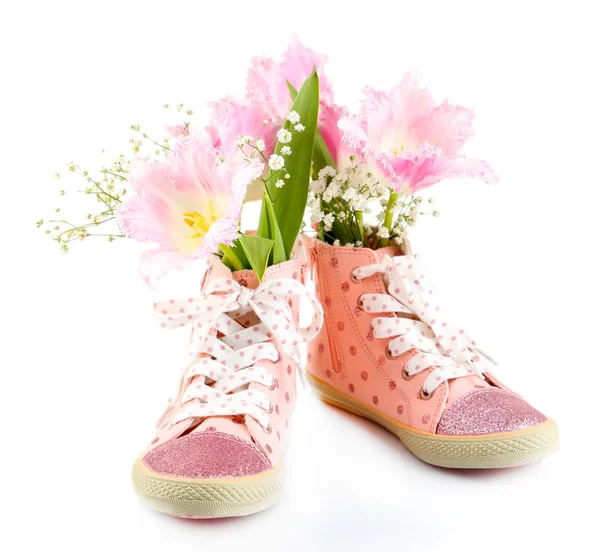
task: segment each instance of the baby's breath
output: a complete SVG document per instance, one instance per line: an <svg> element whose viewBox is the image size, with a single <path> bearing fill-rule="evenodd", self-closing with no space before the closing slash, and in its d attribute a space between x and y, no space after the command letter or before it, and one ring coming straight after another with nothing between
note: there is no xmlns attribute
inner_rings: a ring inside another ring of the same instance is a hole
<svg viewBox="0 0 600 552"><path fill-rule="evenodd" d="M83 221L74 221L56 217L62 215L63 207L55 207L53 216L47 219L39 219L35 225L40 228L57 243L65 255L69 250L69 244L74 241L84 241L91 237L103 237L112 242L124 236L120 230L116 221L116 214L129 190L129 176L133 160L143 152L145 156L161 159L169 149L170 135L160 139L154 139L138 124L131 124L130 129L133 133L129 140L130 152L120 154L110 163L103 163L98 170L92 172L80 166L75 160L67 163L67 172L77 176L81 184L72 190L63 184L58 192L59 196L68 198L76 194L83 194L91 200L91 206L83 216ZM184 113L190 117L194 112L190 109L184 110L183 104L177 104L176 109L178 113ZM190 123L184 122L180 126L183 135L187 134ZM54 173L54 179L61 182L68 181L61 173ZM166 103L161 105L166 111L171 107Z"/></svg>
<svg viewBox="0 0 600 552"><path fill-rule="evenodd" d="M319 227L319 238L329 243L350 247L363 247L378 248L393 243L402 243L409 227L415 225L418 218L424 214L440 215L438 211L423 209L422 198L408 194L398 194L388 186L378 181L353 154L340 172L329 165L319 171L316 179L311 182L308 205L311 216L310 221ZM365 214L371 221L365 223Z"/></svg>

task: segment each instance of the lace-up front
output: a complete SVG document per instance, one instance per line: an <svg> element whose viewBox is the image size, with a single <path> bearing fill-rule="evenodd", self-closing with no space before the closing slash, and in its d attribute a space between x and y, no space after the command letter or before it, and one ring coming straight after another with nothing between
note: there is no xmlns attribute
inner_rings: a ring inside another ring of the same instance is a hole
<svg viewBox="0 0 600 552"><path fill-rule="evenodd" d="M410 350L418 351L404 366L403 377L409 379L430 367L436 367L425 380L421 393L421 398L428 399L442 382L460 377L476 375L483 379L483 375L496 362L479 348L466 331L446 321L432 284L423 276L418 256L400 256L392 257L385 255L381 262L355 268L352 273L353 280L359 281L377 274L382 274L387 288L387 293L364 294L360 297L359 308L371 313L385 313L389 316L373 318L372 333L376 339L390 339L386 352L391 360Z"/></svg>
<svg viewBox="0 0 600 552"><path fill-rule="evenodd" d="M268 433L272 429L268 418L274 407L267 397L256 388L248 388L252 382L272 389L276 385L265 361L277 362L280 357L278 346L295 361L299 362L299 345L315 336L321 328L323 316L320 304L308 294L305 287L295 280L288 278L274 279L254 289L243 287L233 279L217 278L208 284L200 297L181 300L170 300L155 304L155 313L164 327L173 328L189 325L193 328L177 396L172 403L181 405L172 419L172 424L191 418L249 415ZM312 310L310 326L302 328L291 307L293 296L309 304ZM175 408L171 405L161 418L160 424ZM244 318L245 324L241 324L236 320Z"/></svg>

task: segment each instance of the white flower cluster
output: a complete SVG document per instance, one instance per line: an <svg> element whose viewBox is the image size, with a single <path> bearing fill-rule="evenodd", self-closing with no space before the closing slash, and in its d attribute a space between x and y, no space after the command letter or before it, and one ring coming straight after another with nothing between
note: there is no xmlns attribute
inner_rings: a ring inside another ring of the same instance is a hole
<svg viewBox="0 0 600 552"><path fill-rule="evenodd" d="M411 195L391 194L392 190L388 185L377 180L368 170L365 164L357 162L356 156L350 156L349 160L337 170L328 165L320 171L317 178L311 182L308 205L311 213L311 223L318 225L324 239L335 245L362 247L366 244L372 248L390 242L401 243L405 237L408 226L414 225L419 214L423 214L421 206L422 199ZM437 210L427 214L439 215Z"/></svg>
<svg viewBox="0 0 600 552"><path fill-rule="evenodd" d="M285 157L292 155L292 148L288 144L292 141L293 137L292 131L285 128L282 128L277 131L277 139L280 144L285 144L279 150L279 154L273 153L268 160L268 164L271 170L278 171L285 169ZM297 112L292 110L288 114L287 119L298 133L304 130L304 126L300 123L300 116ZM281 189L285 184L285 180L279 178L275 183L276 188ZM286 169L285 179L289 179L290 175Z"/></svg>
<svg viewBox="0 0 600 552"><path fill-rule="evenodd" d="M356 163L352 156L349 165L338 172L333 167L327 166L320 171L317 179L312 181L310 191L311 223L325 222L325 230L329 231L335 219L348 220L352 211L364 212L367 207L367 202L373 198L385 194L388 190L386 186L379 185L370 173L366 172L363 166Z"/></svg>
<svg viewBox="0 0 600 552"><path fill-rule="evenodd" d="M289 179L290 175L285 168L285 157L292 155L292 147L289 145L293 138L293 132L286 128L281 128L276 133L277 139L281 146L278 153L272 153L267 160L265 154L266 144L264 139L249 135L242 135L238 136L235 143L239 147L240 151L239 155L243 160L250 161L255 158L260 158L267 163L270 169L274 171L285 170L284 179L278 178L274 185L278 188L282 188L285 184L285 179ZM297 112L292 110L287 116L287 120L293 127L296 132L303 132L305 128L300 121L300 116ZM270 121L265 121L262 123L266 126Z"/></svg>

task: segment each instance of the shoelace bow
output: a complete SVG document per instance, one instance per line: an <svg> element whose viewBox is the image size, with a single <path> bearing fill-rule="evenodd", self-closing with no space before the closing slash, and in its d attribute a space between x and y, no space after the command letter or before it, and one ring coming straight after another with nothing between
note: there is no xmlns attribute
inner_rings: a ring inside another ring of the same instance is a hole
<svg viewBox="0 0 600 552"><path fill-rule="evenodd" d="M399 313L415 316L420 320L396 316L374 318L372 324L373 337L381 339L390 339L385 353L393 360L411 349L420 351L408 361L404 367L403 376L409 379L430 367L436 367L425 380L421 394L423 398L428 398L442 382L455 378L476 375L481 378L496 362L479 347L466 331L446 321L432 285L422 274L418 257L397 256L393 258L387 255L380 262L356 268L352 273L352 277L359 281L377 274L383 274L388 294L369 293L361 296L359 304L363 310L373 313Z"/></svg>
<svg viewBox="0 0 600 552"><path fill-rule="evenodd" d="M161 322L162 327L175 328L189 325L193 326L177 397L171 404L181 398L181 407L173 419L173 425L183 420L196 417L249 415L261 425L265 431L270 431L269 416L273 407L268 398L256 388L248 389L249 383L258 383L273 389L276 382L262 361L268 360L275 363L281 358L274 340L296 363L300 364L300 344L315 337L323 324L323 311L318 301L311 297L303 285L292 279L276 279L260 285L257 289L247 289L232 279L218 278L209 283L200 297L181 300L169 300L154 304L155 315ZM300 321L292 314L291 297L299 298L301 305L304 298L313 309L309 327L300 327ZM257 324L246 327L234 320L253 312L258 320ZM159 426L172 409L170 405L159 421Z"/></svg>

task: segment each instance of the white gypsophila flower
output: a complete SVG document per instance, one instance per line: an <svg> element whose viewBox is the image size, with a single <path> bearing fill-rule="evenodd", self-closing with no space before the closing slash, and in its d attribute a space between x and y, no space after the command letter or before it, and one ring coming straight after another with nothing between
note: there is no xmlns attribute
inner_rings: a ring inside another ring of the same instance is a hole
<svg viewBox="0 0 600 552"><path fill-rule="evenodd" d="M345 247L349 247L350 248L354 247L354 244L350 242L349 242L345 244Z"/></svg>
<svg viewBox="0 0 600 552"><path fill-rule="evenodd" d="M287 120L291 122L292 124L296 124L300 122L300 118L299 114L295 111L291 110L293 111L290 111L287 117Z"/></svg>
<svg viewBox="0 0 600 552"><path fill-rule="evenodd" d="M284 167L285 162L284 158L280 155L276 154L272 154L269 159L268 163L270 168L275 171L280 170Z"/></svg>
<svg viewBox="0 0 600 552"><path fill-rule="evenodd" d="M254 140L255 139L253 136L249 135L245 135L243 138L244 142L247 144L251 144Z"/></svg>
<svg viewBox="0 0 600 552"><path fill-rule="evenodd" d="M303 132L305 130L305 126L303 124L299 123L294 126L294 127L297 132Z"/></svg>
<svg viewBox="0 0 600 552"><path fill-rule="evenodd" d="M374 188L375 190L375 194L379 196L384 196L384 198L387 194L385 193L389 191L388 187L383 184L379 183L377 183Z"/></svg>
<svg viewBox="0 0 600 552"><path fill-rule="evenodd" d="M288 146L283 146L280 151L281 154L287 156L291 154L292 152L291 148Z"/></svg>
<svg viewBox="0 0 600 552"><path fill-rule="evenodd" d="M292 133L288 130L284 128L281 128L277 133L277 138L279 142L284 144L289 143L292 139Z"/></svg>
<svg viewBox="0 0 600 552"><path fill-rule="evenodd" d="M323 212L319 210L320 211L313 211L312 216L311 214L310 220L313 225L315 223L319 223L323 220L324 216Z"/></svg>
<svg viewBox="0 0 600 552"><path fill-rule="evenodd" d="M355 174L354 173L349 176L348 181L349 186L353 188L357 189L361 187L364 181L364 180L361 175Z"/></svg>
<svg viewBox="0 0 600 552"><path fill-rule="evenodd" d="M346 201L350 201L354 198L356 194L356 189L354 188L350 187L346 189L347 190L343 193L342 198Z"/></svg>
<svg viewBox="0 0 600 552"><path fill-rule="evenodd" d="M341 245L340 241L341 240L337 239L333 242L333 246L338 247Z"/></svg>
<svg viewBox="0 0 600 552"><path fill-rule="evenodd" d="M397 236L393 238L393 243L396 245L401 245L403 243L403 239L399 236Z"/></svg>
<svg viewBox="0 0 600 552"><path fill-rule="evenodd" d="M255 145L257 150L260 152L264 151L266 145L263 139L258 139Z"/></svg>
<svg viewBox="0 0 600 552"><path fill-rule="evenodd" d="M410 218L412 218L415 223L418 219L420 215L420 212L418 207L414 207L410 212Z"/></svg>
<svg viewBox="0 0 600 552"><path fill-rule="evenodd" d="M328 204L333 198L333 191L331 186L324 191L322 195L323 201L327 202Z"/></svg>
<svg viewBox="0 0 600 552"><path fill-rule="evenodd" d="M323 220L325 227L325 231L330 231L334 222L334 215L331 213L329 213L324 216Z"/></svg>
<svg viewBox="0 0 600 552"><path fill-rule="evenodd" d="M316 180L311 181L311 191L316 194L320 194L325 190L327 185L325 181L326 180L320 179Z"/></svg>
<svg viewBox="0 0 600 552"><path fill-rule="evenodd" d="M381 238L385 239L390 237L389 230L387 227L383 226L379 228L377 234L378 237Z"/></svg>
<svg viewBox="0 0 600 552"><path fill-rule="evenodd" d="M334 178L337 174L336 170L332 167L328 165L319 171L318 175L319 179L323 179L329 176L330 177Z"/></svg>
<svg viewBox="0 0 600 552"><path fill-rule="evenodd" d="M380 223L383 222L383 221L385 217L385 213L383 212L377 212L375 216L376 220Z"/></svg>
<svg viewBox="0 0 600 552"><path fill-rule="evenodd" d="M289 179L290 178L290 174L288 173L286 173L285 176L286 179Z"/></svg>
<svg viewBox="0 0 600 552"><path fill-rule="evenodd" d="M278 188L282 188L285 184L284 180L280 179L278 179L275 184L276 187Z"/></svg>
<svg viewBox="0 0 600 552"><path fill-rule="evenodd" d="M362 211L364 210L367 199L364 195L360 194L356 194L352 200L352 208L357 211Z"/></svg>
<svg viewBox="0 0 600 552"><path fill-rule="evenodd" d="M355 244L356 247L359 248L363 247L363 242L359 240Z"/></svg>
<svg viewBox="0 0 600 552"><path fill-rule="evenodd" d="M385 198L381 198L380 197L379 202L382 207L386 207L388 203L388 200Z"/></svg>
<svg viewBox="0 0 600 552"><path fill-rule="evenodd" d="M238 146L242 146L245 144L244 137L241 135L239 135L236 139L235 144Z"/></svg>
<svg viewBox="0 0 600 552"><path fill-rule="evenodd" d="M337 214L337 218L342 221L345 220L346 220L346 216L347 216L345 212L343 211L342 211Z"/></svg>
<svg viewBox="0 0 600 552"><path fill-rule="evenodd" d="M316 196L309 194L309 198L307 202L307 205L311 210L315 211L319 209L320 207L320 199Z"/></svg>
<svg viewBox="0 0 600 552"><path fill-rule="evenodd" d="M336 198L341 198L342 192L342 185L336 182L332 182L328 187L332 189L333 197Z"/></svg>

